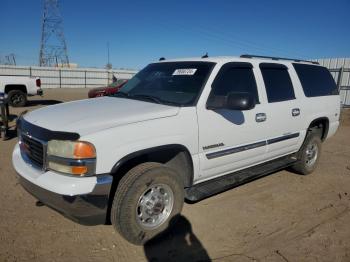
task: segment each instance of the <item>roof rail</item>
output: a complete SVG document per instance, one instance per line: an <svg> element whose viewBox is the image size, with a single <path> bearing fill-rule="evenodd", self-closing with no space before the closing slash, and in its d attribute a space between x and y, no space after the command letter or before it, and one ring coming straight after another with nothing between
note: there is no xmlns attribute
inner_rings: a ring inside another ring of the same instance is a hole
<svg viewBox="0 0 350 262"><path fill-rule="evenodd" d="M256 55L244 54L239 57L244 58L264 58L274 60L283 60L299 62L305 62L315 64L319 64L318 62L314 61L298 59L288 58L278 57L266 56Z"/></svg>

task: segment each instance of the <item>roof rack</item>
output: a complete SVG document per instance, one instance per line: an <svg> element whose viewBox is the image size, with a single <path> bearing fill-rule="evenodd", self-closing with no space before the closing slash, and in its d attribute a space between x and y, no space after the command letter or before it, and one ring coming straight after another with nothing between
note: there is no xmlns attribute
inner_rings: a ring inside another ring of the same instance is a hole
<svg viewBox="0 0 350 262"><path fill-rule="evenodd" d="M244 58L264 58L274 60L283 60L299 62L305 62L315 64L319 64L318 62L314 61L298 59L288 58L278 57L266 56L256 55L244 54L239 57Z"/></svg>

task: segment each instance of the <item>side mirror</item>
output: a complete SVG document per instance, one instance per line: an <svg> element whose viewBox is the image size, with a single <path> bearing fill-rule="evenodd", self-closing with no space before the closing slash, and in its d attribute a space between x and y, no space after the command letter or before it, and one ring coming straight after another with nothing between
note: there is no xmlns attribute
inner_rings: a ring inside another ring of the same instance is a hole
<svg viewBox="0 0 350 262"><path fill-rule="evenodd" d="M207 104L207 109L223 109L236 110L240 111L249 110L254 108L256 103L255 98L252 94L248 93L236 93L232 92L234 93L230 93L226 96L214 96L209 98Z"/></svg>

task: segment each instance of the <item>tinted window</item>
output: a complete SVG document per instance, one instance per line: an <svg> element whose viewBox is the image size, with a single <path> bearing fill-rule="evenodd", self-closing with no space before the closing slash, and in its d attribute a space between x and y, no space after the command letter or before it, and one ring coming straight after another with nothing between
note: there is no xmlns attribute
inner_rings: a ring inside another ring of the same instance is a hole
<svg viewBox="0 0 350 262"><path fill-rule="evenodd" d="M330 73L327 69L323 67L303 64L293 64L302 85L304 92L305 96L309 97L322 96L333 95L337 95L338 93L337 87L333 78Z"/></svg>
<svg viewBox="0 0 350 262"><path fill-rule="evenodd" d="M277 64L262 63L260 66L263 78L265 85L268 101L269 103L278 102L295 99L294 91L293 86L286 66Z"/></svg>
<svg viewBox="0 0 350 262"><path fill-rule="evenodd" d="M257 103L259 100L255 78L253 73L251 64L247 63L230 63L223 66L214 82L213 86L213 90L211 96L225 96L233 92L237 92L242 93L240 92L250 93L254 95Z"/></svg>

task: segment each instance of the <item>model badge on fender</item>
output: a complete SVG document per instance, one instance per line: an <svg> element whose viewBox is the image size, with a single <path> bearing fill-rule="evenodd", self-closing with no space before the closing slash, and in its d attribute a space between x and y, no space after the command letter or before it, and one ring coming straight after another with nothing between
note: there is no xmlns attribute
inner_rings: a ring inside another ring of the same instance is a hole
<svg viewBox="0 0 350 262"><path fill-rule="evenodd" d="M217 143L219 144L215 144L206 146L203 147L203 150L207 150L210 149L224 146L224 143Z"/></svg>

